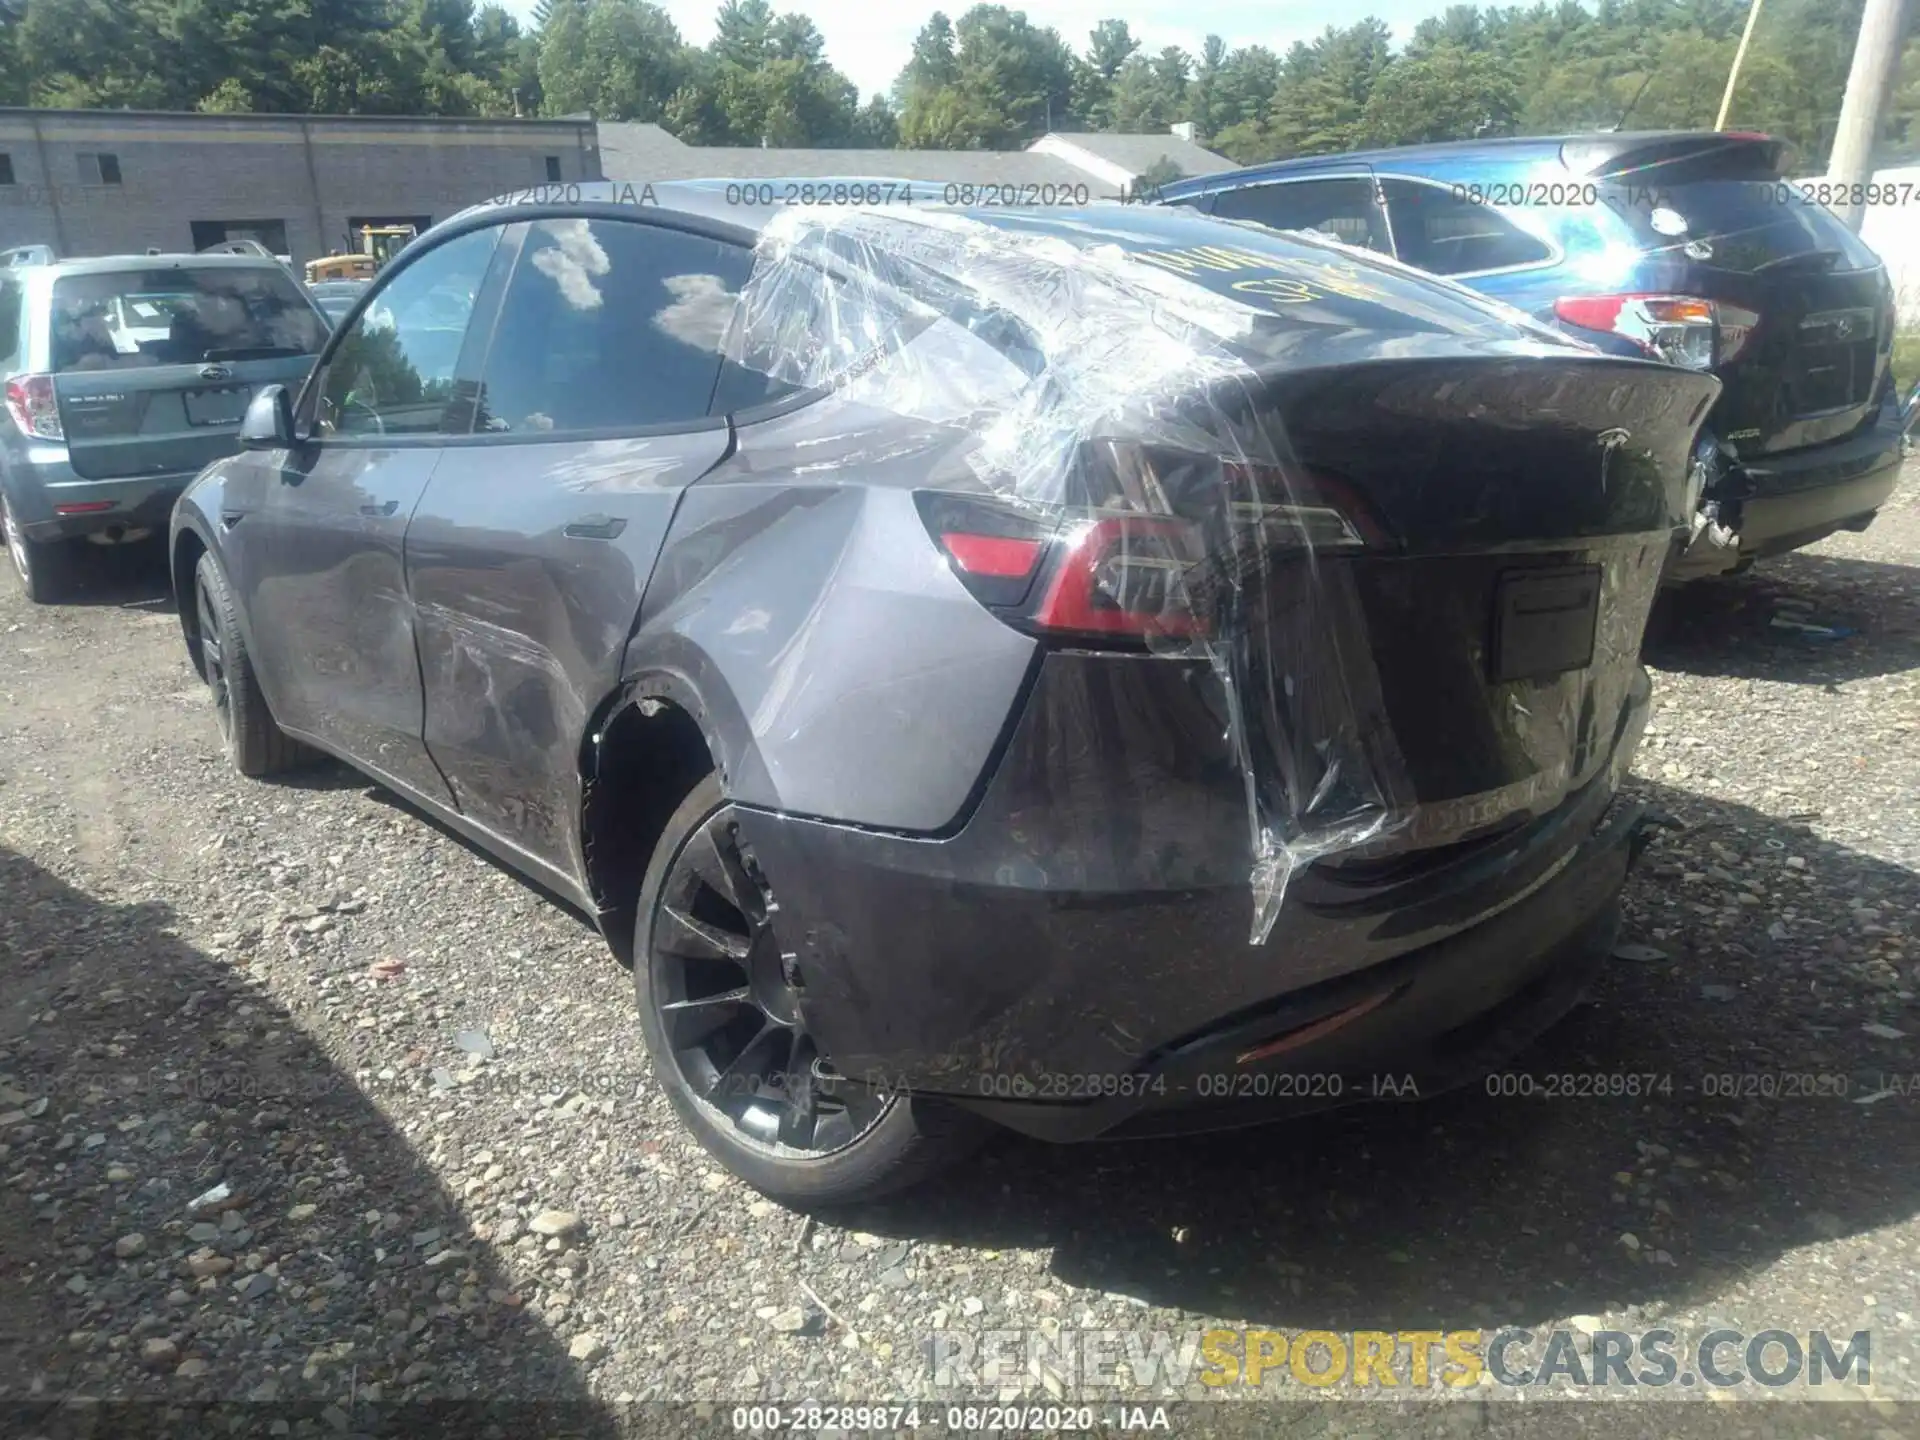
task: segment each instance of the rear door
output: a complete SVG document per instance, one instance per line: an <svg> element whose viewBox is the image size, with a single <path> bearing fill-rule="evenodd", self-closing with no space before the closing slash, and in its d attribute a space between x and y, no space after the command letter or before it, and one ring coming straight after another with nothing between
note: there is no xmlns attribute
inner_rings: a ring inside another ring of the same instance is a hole
<svg viewBox="0 0 1920 1440"><path fill-rule="evenodd" d="M268 383L298 387L327 337L328 323L277 264L237 264L182 260L125 270L61 275L52 285L49 329L51 370L72 468L81 477L95 480L188 474L238 449L238 427L253 393Z"/></svg>
<svg viewBox="0 0 1920 1440"><path fill-rule="evenodd" d="M625 646L680 493L730 452L726 416L712 413L723 337L752 264L751 251L695 232L629 219L539 219L514 228L506 244L519 247L481 374L471 437L450 442L407 531L407 575L417 614L427 746L466 815L524 854L573 877L582 873L578 844L581 744L594 705L616 685Z"/></svg>
<svg viewBox="0 0 1920 1440"><path fill-rule="evenodd" d="M1277 230L1297 230L1320 234L1355 247L1391 255L1393 247L1391 233L1371 168L1357 165L1336 173L1245 186L1214 193L1210 213L1218 217L1253 221Z"/></svg>
<svg viewBox="0 0 1920 1440"><path fill-rule="evenodd" d="M264 458L272 471L251 511L231 518L226 544L246 551L242 582L262 683L280 722L389 779L443 804L451 799L422 742L422 693L402 550L406 526L438 463L446 436L468 430L474 395L463 357L477 311L487 303L486 281L500 230L476 230L422 253L389 275L324 360L300 406L314 423L314 439Z"/></svg>
<svg viewBox="0 0 1920 1440"><path fill-rule="evenodd" d="M1379 182L1391 223L1396 256L1405 263L1432 274L1455 278L1507 303L1522 304L1543 270L1559 258L1545 236L1540 214L1519 210L1510 213L1477 199L1469 188L1418 177L1383 175Z"/></svg>

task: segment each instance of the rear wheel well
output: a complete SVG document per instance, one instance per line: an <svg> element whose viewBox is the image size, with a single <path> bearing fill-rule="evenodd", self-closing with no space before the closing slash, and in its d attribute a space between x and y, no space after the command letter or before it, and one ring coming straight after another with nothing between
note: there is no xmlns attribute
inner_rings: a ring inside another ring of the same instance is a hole
<svg viewBox="0 0 1920 1440"><path fill-rule="evenodd" d="M185 528L177 540L170 561L170 574L176 607L192 666L204 678L196 611L194 601L197 565L207 547L196 532Z"/></svg>
<svg viewBox="0 0 1920 1440"><path fill-rule="evenodd" d="M582 846L589 884L605 935L619 963L630 967L638 895L648 862L669 821L682 802L715 767L704 733L688 712L669 702L644 698L617 711L600 732L590 754L582 808Z"/></svg>

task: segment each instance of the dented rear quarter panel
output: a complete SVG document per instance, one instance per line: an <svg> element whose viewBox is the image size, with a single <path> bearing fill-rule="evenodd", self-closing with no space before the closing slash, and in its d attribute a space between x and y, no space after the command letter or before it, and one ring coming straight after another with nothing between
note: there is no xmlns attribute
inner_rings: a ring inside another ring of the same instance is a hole
<svg viewBox="0 0 1920 1440"><path fill-rule="evenodd" d="M1036 642L992 616L965 591L930 540L913 501L914 488L956 480L965 436L828 397L740 427L734 452L684 495L648 594L624 667L631 692L671 698L702 720L732 799L746 805L898 832L938 833L956 823L986 771L1038 652Z"/></svg>

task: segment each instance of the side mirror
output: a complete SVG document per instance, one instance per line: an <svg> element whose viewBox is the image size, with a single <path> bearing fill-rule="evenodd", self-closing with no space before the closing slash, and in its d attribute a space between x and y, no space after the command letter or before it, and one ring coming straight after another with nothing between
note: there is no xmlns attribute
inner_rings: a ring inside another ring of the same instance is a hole
<svg viewBox="0 0 1920 1440"><path fill-rule="evenodd" d="M292 401L283 385L273 384L263 387L250 401L241 425L240 438L243 448L251 450L287 448L293 441Z"/></svg>

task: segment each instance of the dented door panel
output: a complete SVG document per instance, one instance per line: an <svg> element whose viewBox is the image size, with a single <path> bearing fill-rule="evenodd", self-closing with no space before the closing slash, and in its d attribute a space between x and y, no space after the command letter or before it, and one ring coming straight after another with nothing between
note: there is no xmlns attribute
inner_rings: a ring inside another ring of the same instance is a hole
<svg viewBox="0 0 1920 1440"><path fill-rule="evenodd" d="M237 567L258 646L259 681L281 724L444 804L450 797L421 740L422 697L410 604L403 569L403 540L412 510L426 488L441 453L433 446L308 446L285 452L265 476L258 508L238 520L230 550L245 551L247 564Z"/></svg>
<svg viewBox="0 0 1920 1440"><path fill-rule="evenodd" d="M578 838L581 747L591 705L615 686L626 641L680 492L726 454L729 433L724 424L673 435L547 444L455 445L448 447L407 533L407 572L414 606L425 701L424 739L463 814L513 846L572 875L581 873Z"/></svg>

